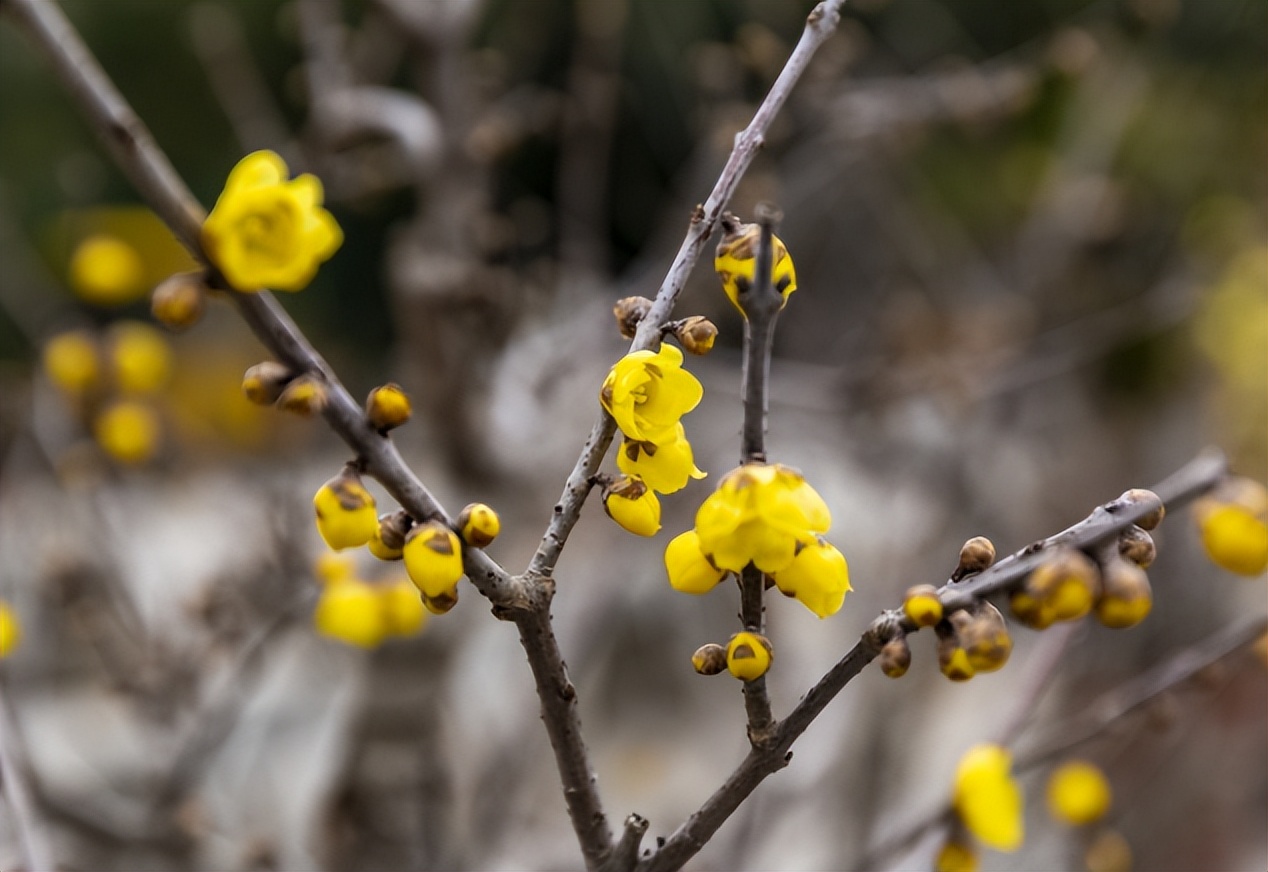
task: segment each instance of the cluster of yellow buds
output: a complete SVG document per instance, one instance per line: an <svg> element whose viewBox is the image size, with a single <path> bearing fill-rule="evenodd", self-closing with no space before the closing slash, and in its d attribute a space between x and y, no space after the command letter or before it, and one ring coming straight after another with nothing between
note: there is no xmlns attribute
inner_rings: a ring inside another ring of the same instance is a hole
<svg viewBox="0 0 1268 872"><path fill-rule="evenodd" d="M1268 488L1256 481L1242 477L1230 477L1223 480L1212 492L1195 502L1193 511L1206 553L1213 562L1230 572L1250 576L1261 575L1268 566Z"/></svg>
<svg viewBox="0 0 1268 872"><path fill-rule="evenodd" d="M725 647L716 643L708 643L700 647L692 656L692 664L696 672L703 675L712 675L727 671L736 678L746 682L763 677L769 669L773 660L773 648L766 636L750 631L743 631L733 635Z"/></svg>
<svg viewBox="0 0 1268 872"><path fill-rule="evenodd" d="M202 228L202 243L207 255L231 286L241 292L254 292L266 287L286 291L300 291L310 283L320 264L333 255L343 242L342 231L331 214L322 207L323 187L316 177L306 173L288 181L289 170L280 156L270 151L258 151L244 157L230 172L223 190Z"/></svg>
<svg viewBox="0 0 1268 872"><path fill-rule="evenodd" d="M49 380L72 405L88 426L101 449L116 462L133 466L151 459L162 445L162 424L154 401L170 379L173 367L173 354L166 340L158 330L140 321L118 321L101 334L85 329L76 329L57 334L46 342L42 356L44 370Z"/></svg>
<svg viewBox="0 0 1268 872"><path fill-rule="evenodd" d="M249 401L258 405L273 405L279 409L304 417L320 413L326 406L328 396L324 381L312 374L299 374L283 364L275 361L265 361L249 367L243 376L242 391Z"/></svg>
<svg viewBox="0 0 1268 872"><path fill-rule="evenodd" d="M672 345L662 344L658 351L637 351L626 355L612 367L600 391L600 404L615 420L624 437L617 455L617 464L624 476L610 481L603 491L603 503L609 515L621 526L637 535L651 536L660 530L660 506L656 493L669 494L684 488L688 481L705 477L695 465L691 447L680 419L698 405L704 393L700 382L682 367L683 353Z"/></svg>
<svg viewBox="0 0 1268 872"><path fill-rule="evenodd" d="M821 618L838 612L850 587L848 568L843 554L819 535L830 529L831 515L824 501L797 470L778 464L747 463L729 472L697 511L695 528L671 540L664 554L670 585L682 592L700 594L709 591L729 572L739 573L750 563L769 576L783 594L797 599Z"/></svg>
<svg viewBox="0 0 1268 872"><path fill-rule="evenodd" d="M347 644L364 648L375 648L389 638L415 636L423 627L427 617L423 602L418 592L408 579L402 577L383 582L369 581L357 577L352 562L340 556L325 555L315 568L324 585L314 613L314 625L319 633Z"/></svg>

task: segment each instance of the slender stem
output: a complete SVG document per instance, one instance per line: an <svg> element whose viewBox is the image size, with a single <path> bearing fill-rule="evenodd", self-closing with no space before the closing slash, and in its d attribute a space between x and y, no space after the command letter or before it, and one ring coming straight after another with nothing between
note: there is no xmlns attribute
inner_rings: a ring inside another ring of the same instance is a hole
<svg viewBox="0 0 1268 872"><path fill-rule="evenodd" d="M764 143L766 131L786 101L817 50L837 29L844 0L824 0L812 10L798 43L747 127L736 136L734 146L709 197L694 210L684 239L648 313L641 323L630 350L650 349L659 344L661 327L668 322L677 299L739 183ZM556 564L563 546L580 517L581 508L591 489L590 480L597 471L615 433L615 424L606 413L601 412L568 478L545 534L524 575L531 578L549 575Z"/></svg>
<svg viewBox="0 0 1268 872"><path fill-rule="evenodd" d="M52 872L56 869L48 837L36 814L25 776L21 769L15 750L17 733L4 682L0 680L0 783L12 814L12 821L24 867L31 872Z"/></svg>

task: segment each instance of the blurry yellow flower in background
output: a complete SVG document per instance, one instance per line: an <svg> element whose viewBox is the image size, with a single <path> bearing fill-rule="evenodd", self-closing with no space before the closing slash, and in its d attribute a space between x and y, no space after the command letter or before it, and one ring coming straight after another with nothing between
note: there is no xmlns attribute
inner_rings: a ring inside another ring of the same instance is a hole
<svg viewBox="0 0 1268 872"><path fill-rule="evenodd" d="M973 836L986 845L1000 851L1011 852L1020 847L1023 840L1022 793L1010 773L1011 755L1004 747L992 744L980 744L970 748L962 757L956 770L953 800L954 807L964 825Z"/></svg>
<svg viewBox="0 0 1268 872"><path fill-rule="evenodd" d="M273 151L258 151L244 157L230 173L224 189L203 226L202 237L206 252L227 280L241 292L256 291L266 287L286 291L299 291L310 283L320 264L333 255L343 242L342 232L332 215L322 207L323 195L321 181L308 173L289 180L286 163Z"/></svg>
<svg viewBox="0 0 1268 872"><path fill-rule="evenodd" d="M108 337L109 357L115 384L123 393L136 394L153 393L165 386L171 376L173 352L165 336L157 329L140 321L121 321L111 326Z"/></svg>
<svg viewBox="0 0 1268 872"><path fill-rule="evenodd" d="M162 429L156 411L144 403L128 400L112 403L96 419L93 426L94 435L101 448L115 461L128 465L140 464L153 457L161 445Z"/></svg>
<svg viewBox="0 0 1268 872"><path fill-rule="evenodd" d="M1049 810L1053 817L1071 825L1084 825L1098 821L1106 814L1110 807L1112 795L1108 781L1103 773L1096 765L1080 760L1072 760L1055 769L1048 780L1046 796Z"/></svg>
<svg viewBox="0 0 1268 872"><path fill-rule="evenodd" d="M100 372L99 351L95 337L88 330L74 330L58 334L45 343L42 358L45 373L57 388L72 396L79 396L99 384Z"/></svg>
<svg viewBox="0 0 1268 872"><path fill-rule="evenodd" d="M136 249L126 241L115 236L103 233L89 236L77 246L71 258L69 272L71 286L81 299L101 306L118 306L138 300L147 290L145 264Z"/></svg>
<svg viewBox="0 0 1268 872"><path fill-rule="evenodd" d="M0 659L8 657L21 641L21 627L16 613L7 602L0 600Z"/></svg>

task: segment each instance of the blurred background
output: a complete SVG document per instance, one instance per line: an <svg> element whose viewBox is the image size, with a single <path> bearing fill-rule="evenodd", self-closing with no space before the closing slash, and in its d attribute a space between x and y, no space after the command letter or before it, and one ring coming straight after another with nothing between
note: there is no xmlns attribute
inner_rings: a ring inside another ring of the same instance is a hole
<svg viewBox="0 0 1268 872"><path fill-rule="evenodd" d="M944 581L965 538L985 534L1005 554L1067 526L1128 487L1153 484L1213 443L1242 475L1268 476L1268 6L1257 0L856 0L797 87L731 207L746 218L762 200L778 205L800 285L781 318L773 370L769 455L803 470L834 511L831 539L847 556L855 589L839 615L821 622L792 599L769 604L776 715L794 702L910 584ZM24 36L0 13L0 593L21 620L22 642L1 664L5 743L22 763L59 864L66 869L555 869L580 867L518 639L467 585L455 610L382 644L351 646L316 632L313 615L331 571L386 586L403 573L363 552L334 571L311 521L310 496L349 456L323 425L248 404L240 375L265 354L220 299L190 331L165 333L149 317L149 290L193 264L112 166ZM670 3L647 0L114 0L65 2L64 9L206 207L242 154L266 147L321 178L347 241L305 292L281 300L357 396L391 379L414 397L416 417L395 439L450 512L478 499L500 510L505 531L489 552L515 573L527 563L597 412L598 384L625 348L609 312L618 297L655 294L698 204L795 43L812 4L787 0ZM946 682L922 633L907 678L862 674L798 743L793 765L761 787L690 867L698 869L928 869L938 833L877 856L868 852L944 801L962 750L1028 714L1021 747L1168 656L1265 609L1264 578L1243 580L1209 565L1184 511L1159 528L1153 615L1132 631L1080 626L1037 702L1034 650L1047 636L1016 627L1013 663L966 685ZM623 533L591 501L559 565L555 614L609 816L647 815L651 838L668 835L742 759L746 744L739 686L692 672L691 652L736 630L733 590L686 598L666 585L660 553L739 455L741 321L702 262L676 312L711 316L722 332L712 355L687 361L707 392L685 425L707 479L663 500L665 529L651 542ZM1239 654L1078 750L1108 772L1116 797L1109 824L1127 839L1139 870L1260 870L1268 866L1268 707L1263 658ZM983 869L1081 869L1087 835L1047 820L1041 768L1026 773L1028 840L1019 854L984 856ZM0 814L0 866L20 865L10 816Z"/></svg>

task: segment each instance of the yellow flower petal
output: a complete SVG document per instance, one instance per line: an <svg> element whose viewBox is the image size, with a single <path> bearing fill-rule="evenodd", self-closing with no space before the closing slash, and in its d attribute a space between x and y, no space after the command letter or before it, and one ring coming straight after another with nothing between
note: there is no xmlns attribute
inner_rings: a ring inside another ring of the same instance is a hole
<svg viewBox="0 0 1268 872"><path fill-rule="evenodd" d="M839 550L820 538L802 547L787 567L771 574L781 592L794 597L819 617L824 618L836 613L841 607L848 591L852 590L849 580L847 562Z"/></svg>
<svg viewBox="0 0 1268 872"><path fill-rule="evenodd" d="M689 530L674 538L666 548L664 558L670 585L677 591L693 594L703 594L713 589L725 576L726 572L715 567L701 551L698 536L694 530Z"/></svg>
<svg viewBox="0 0 1268 872"><path fill-rule="evenodd" d="M642 478L647 485L659 493L666 494L673 493L681 489L692 479L701 479L707 476L695 466L691 444L686 440L684 426L680 423L674 428L672 438L660 444L625 439L617 454L617 465L622 472Z"/></svg>
<svg viewBox="0 0 1268 872"><path fill-rule="evenodd" d="M600 400L626 437L632 440L659 444L672 439L674 431L682 416L696 407L703 396L703 389L699 381L682 367L683 353L673 345L663 344L657 353L645 350L630 353L615 364L609 373L600 392Z"/></svg>

